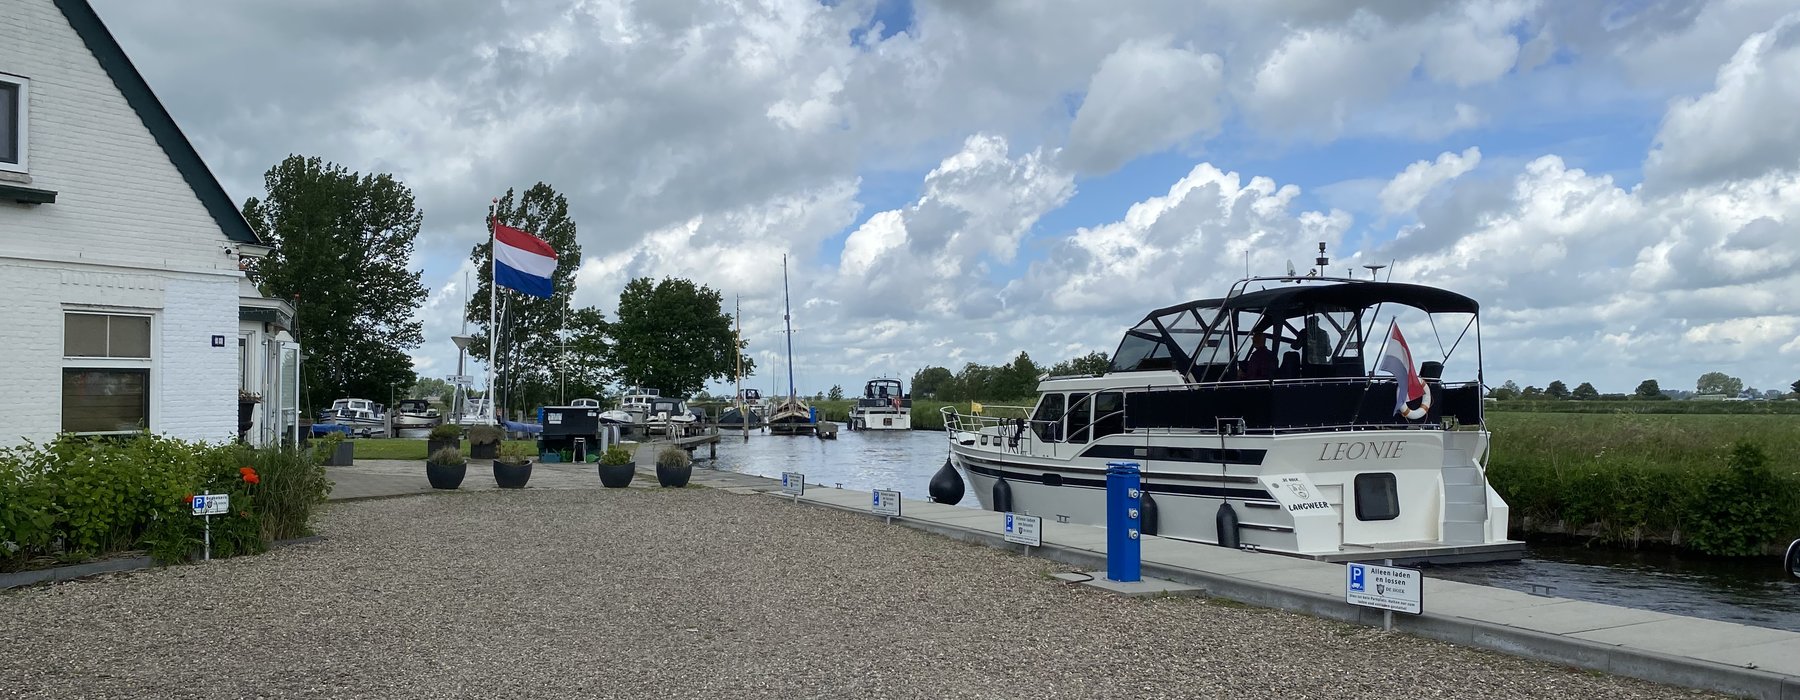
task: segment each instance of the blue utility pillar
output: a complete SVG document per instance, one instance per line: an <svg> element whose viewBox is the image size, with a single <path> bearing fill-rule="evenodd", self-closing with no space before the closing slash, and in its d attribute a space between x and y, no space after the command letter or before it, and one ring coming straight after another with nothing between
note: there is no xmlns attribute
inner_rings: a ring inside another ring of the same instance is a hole
<svg viewBox="0 0 1800 700"><path fill-rule="evenodd" d="M1118 582L1138 582L1141 578L1141 552L1140 529L1142 513L1141 479L1137 462L1109 462L1107 474L1107 564L1107 579Z"/></svg>

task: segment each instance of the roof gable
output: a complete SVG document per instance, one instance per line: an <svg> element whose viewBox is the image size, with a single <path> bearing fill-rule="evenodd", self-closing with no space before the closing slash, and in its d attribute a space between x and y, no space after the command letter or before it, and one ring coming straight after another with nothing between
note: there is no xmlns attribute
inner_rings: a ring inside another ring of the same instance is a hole
<svg viewBox="0 0 1800 700"><path fill-rule="evenodd" d="M250 227L223 188L112 35L86 0L54 0L54 4L62 13L195 195L229 240L240 243L262 244L261 240Z"/></svg>

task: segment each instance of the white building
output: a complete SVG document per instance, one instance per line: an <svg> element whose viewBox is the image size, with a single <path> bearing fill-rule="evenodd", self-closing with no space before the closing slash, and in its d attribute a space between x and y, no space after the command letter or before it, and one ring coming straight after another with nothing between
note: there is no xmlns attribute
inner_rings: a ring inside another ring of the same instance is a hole
<svg viewBox="0 0 1800 700"><path fill-rule="evenodd" d="M261 299L242 274L240 257L258 257L268 252L86 0L6 0L0 19L0 299L0 388L0 444L48 440L60 432L104 434L144 429L178 438L217 441L237 437L239 389L265 396L254 415L270 430L252 431L253 437L271 437L283 402L276 380L282 353L284 303ZM288 344L289 356L297 364L298 348Z"/></svg>

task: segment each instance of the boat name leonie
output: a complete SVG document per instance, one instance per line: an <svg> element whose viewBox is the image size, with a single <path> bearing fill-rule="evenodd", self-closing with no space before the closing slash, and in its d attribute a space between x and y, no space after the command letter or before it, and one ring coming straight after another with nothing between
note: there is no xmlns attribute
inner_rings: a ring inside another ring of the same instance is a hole
<svg viewBox="0 0 1800 700"><path fill-rule="evenodd" d="M1319 461L1337 461L1371 459L1399 459L1407 442L1401 439L1392 441L1368 442L1345 442L1327 443L1322 446Z"/></svg>

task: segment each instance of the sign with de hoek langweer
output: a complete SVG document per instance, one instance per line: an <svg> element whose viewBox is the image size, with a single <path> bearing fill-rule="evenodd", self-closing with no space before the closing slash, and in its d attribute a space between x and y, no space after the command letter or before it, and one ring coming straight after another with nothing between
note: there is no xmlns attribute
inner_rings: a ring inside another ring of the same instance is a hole
<svg viewBox="0 0 1800 700"><path fill-rule="evenodd" d="M1259 479L1266 490L1280 503L1281 507L1295 517L1322 516L1335 516L1336 512L1332 505L1324 499L1322 494L1306 474L1276 474L1259 476Z"/></svg>

